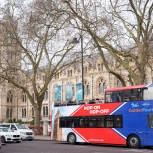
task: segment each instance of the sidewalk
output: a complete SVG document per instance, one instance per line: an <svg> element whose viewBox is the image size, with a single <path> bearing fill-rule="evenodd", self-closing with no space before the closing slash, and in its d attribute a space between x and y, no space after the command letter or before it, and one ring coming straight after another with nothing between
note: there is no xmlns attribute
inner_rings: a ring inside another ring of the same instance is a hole
<svg viewBox="0 0 153 153"><path fill-rule="evenodd" d="M35 137L34 135L34 140L39 141L51 141L51 137L49 136L37 135Z"/></svg>

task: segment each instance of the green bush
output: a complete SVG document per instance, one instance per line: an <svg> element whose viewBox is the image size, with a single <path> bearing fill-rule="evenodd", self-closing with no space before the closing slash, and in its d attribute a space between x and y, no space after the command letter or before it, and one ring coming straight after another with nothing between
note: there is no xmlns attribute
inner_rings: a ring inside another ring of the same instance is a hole
<svg viewBox="0 0 153 153"><path fill-rule="evenodd" d="M20 119L16 120L15 118L12 119L11 117L10 120L9 118L7 122L10 123L18 123L23 124L23 121Z"/></svg>
<svg viewBox="0 0 153 153"><path fill-rule="evenodd" d="M31 125L34 125L35 121L35 117L32 117Z"/></svg>
<svg viewBox="0 0 153 153"><path fill-rule="evenodd" d="M8 122L9 123L13 123L13 119L12 118L8 119L7 123Z"/></svg>

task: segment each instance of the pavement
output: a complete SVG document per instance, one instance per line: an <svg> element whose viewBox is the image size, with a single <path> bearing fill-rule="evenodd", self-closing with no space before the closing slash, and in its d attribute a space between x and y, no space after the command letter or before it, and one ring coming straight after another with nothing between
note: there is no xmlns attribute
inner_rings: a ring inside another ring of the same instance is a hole
<svg viewBox="0 0 153 153"><path fill-rule="evenodd" d="M34 138L34 140L39 141L51 141L51 137L49 136L39 135L35 135Z"/></svg>

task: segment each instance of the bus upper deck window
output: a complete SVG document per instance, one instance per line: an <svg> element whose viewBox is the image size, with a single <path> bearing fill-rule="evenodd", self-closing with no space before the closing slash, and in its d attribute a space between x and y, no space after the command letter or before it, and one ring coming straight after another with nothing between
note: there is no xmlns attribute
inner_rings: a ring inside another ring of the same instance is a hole
<svg viewBox="0 0 153 153"><path fill-rule="evenodd" d="M80 119L80 127L84 127L84 123L83 119Z"/></svg>
<svg viewBox="0 0 153 153"><path fill-rule="evenodd" d="M117 92L112 92L111 95L111 102L121 102L121 93Z"/></svg>
<svg viewBox="0 0 153 153"><path fill-rule="evenodd" d="M112 102L116 102L117 100L117 93L113 92L111 94L111 100Z"/></svg>
<svg viewBox="0 0 153 153"><path fill-rule="evenodd" d="M106 104L107 102L111 102L110 94L112 94L110 92L106 92L105 96L105 100Z"/></svg>

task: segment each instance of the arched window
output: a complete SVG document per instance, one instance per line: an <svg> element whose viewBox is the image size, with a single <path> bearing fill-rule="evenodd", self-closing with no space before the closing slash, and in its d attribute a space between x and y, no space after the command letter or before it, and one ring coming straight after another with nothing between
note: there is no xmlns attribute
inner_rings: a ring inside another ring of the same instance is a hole
<svg viewBox="0 0 153 153"><path fill-rule="evenodd" d="M7 108L6 113L6 118L9 118L9 108Z"/></svg>
<svg viewBox="0 0 153 153"><path fill-rule="evenodd" d="M98 92L99 94L103 93L103 79L99 79L98 84Z"/></svg>
<svg viewBox="0 0 153 153"><path fill-rule="evenodd" d="M45 111L46 113L45 109L45 106L43 106L43 116L45 116Z"/></svg>
<svg viewBox="0 0 153 153"><path fill-rule="evenodd" d="M45 95L44 99L47 100L48 100L48 88L45 93Z"/></svg>
<svg viewBox="0 0 153 153"><path fill-rule="evenodd" d="M27 96L26 98L26 93L24 92L22 92L22 102L26 102Z"/></svg>
<svg viewBox="0 0 153 153"><path fill-rule="evenodd" d="M73 73L73 71L72 70L68 70L67 72L67 76L70 77L72 77Z"/></svg>
<svg viewBox="0 0 153 153"><path fill-rule="evenodd" d="M48 116L48 106L46 106L46 116Z"/></svg>
<svg viewBox="0 0 153 153"><path fill-rule="evenodd" d="M35 114L33 106L32 109L32 116L36 115Z"/></svg>
<svg viewBox="0 0 153 153"><path fill-rule="evenodd" d="M106 82L104 82L103 85L103 93L104 91L107 87Z"/></svg>
<svg viewBox="0 0 153 153"><path fill-rule="evenodd" d="M26 108L22 108L22 118L26 118Z"/></svg>
<svg viewBox="0 0 153 153"><path fill-rule="evenodd" d="M24 109L22 107L22 119L24 115Z"/></svg>
<svg viewBox="0 0 153 153"><path fill-rule="evenodd" d="M13 114L12 109L12 108L10 108L10 118L12 118L12 112Z"/></svg>
<svg viewBox="0 0 153 153"><path fill-rule="evenodd" d="M87 88L87 95L91 94L90 93L90 87L88 83Z"/></svg>
<svg viewBox="0 0 153 153"><path fill-rule="evenodd" d="M48 106L43 106L43 116L46 117L48 116Z"/></svg>
<svg viewBox="0 0 153 153"><path fill-rule="evenodd" d="M13 112L12 108L7 108L6 113L6 118L12 118L12 114Z"/></svg>
<svg viewBox="0 0 153 153"><path fill-rule="evenodd" d="M84 93L85 95L89 95L90 93L90 87L89 82L85 81L84 86Z"/></svg>
<svg viewBox="0 0 153 153"><path fill-rule="evenodd" d="M7 102L13 102L13 93L10 89L10 91L8 91L7 96Z"/></svg>

